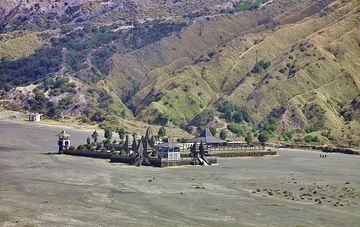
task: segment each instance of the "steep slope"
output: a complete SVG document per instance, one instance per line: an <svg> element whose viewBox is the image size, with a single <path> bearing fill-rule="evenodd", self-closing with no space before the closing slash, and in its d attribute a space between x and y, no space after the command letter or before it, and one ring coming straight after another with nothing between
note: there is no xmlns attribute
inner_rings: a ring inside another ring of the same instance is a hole
<svg viewBox="0 0 360 227"><path fill-rule="evenodd" d="M358 102L360 79L359 0L297 0L251 1L205 0L201 1L123 0L88 0L63 2L55 0L37 2L16 0L0 3L0 63L0 103L10 108L43 112L52 118L75 118L87 123L96 122L102 125L135 124L137 128L144 126L144 122L193 129L189 126L210 126L233 131L229 136L244 136L248 133L255 136L265 131L271 135L272 140L287 140L291 137L294 142L303 140L305 134L320 136L320 142L358 146L360 126L358 116ZM239 126L243 129L235 132Z"/></svg>
<svg viewBox="0 0 360 227"><path fill-rule="evenodd" d="M359 66L360 53L359 38L359 24L360 18L358 1L354 1L342 7L338 2L333 4L330 8L335 10L331 13L316 18L283 29L263 41L267 51L273 47L280 52L272 56L267 54L260 57L271 60L271 66L265 71L246 78L228 97L232 101L246 107L254 119L262 121L272 116L280 118L281 129L285 130L290 128L305 129L310 127L317 131L323 129L342 129L345 125L345 119L340 114L343 105L349 103L359 94L360 81ZM288 34L292 30L296 30L301 36L291 45L273 45L271 41L276 37L277 43L287 44L282 35ZM262 50L262 54L267 53Z"/></svg>
<svg viewBox="0 0 360 227"><path fill-rule="evenodd" d="M153 86L156 80L162 82L173 77L175 81L180 77L190 78L198 77L202 86L208 86L213 90L209 96L205 88L204 100L196 94L195 96L185 95L189 100L184 103L192 103L203 107L195 109L200 110L207 106L208 100L219 95L216 93L225 94L231 90L237 82L246 73L236 72L236 62L228 56L222 57L220 51L228 52L235 58L239 58L238 54L250 55L251 50L246 49L256 45L261 39L261 35L253 36L269 29L270 32L275 24L290 23L311 15L321 10L323 6L317 2L278 1L257 12L246 12L234 15L223 15L198 21L186 29L178 36L173 36L163 41L123 56L115 55L113 59L114 65L113 71L108 79L109 84L124 84L120 87L113 88L121 96L127 89L141 89L131 99L129 103L136 113L140 113L139 120L142 116L153 117L154 109L153 99L148 97L156 97L161 99L162 94L167 91L166 87L170 82L156 92ZM184 117L183 113L169 108L161 107L172 112L172 116L178 120L189 122L194 115ZM247 66L250 70L254 63L254 59L247 57L245 61L241 63L241 70ZM167 103L172 103L176 107L177 97L175 94L174 99L168 99ZM232 45L236 50L226 47ZM181 105L182 110L188 105ZM161 104L158 99L157 107ZM200 100L195 103L191 100Z"/></svg>

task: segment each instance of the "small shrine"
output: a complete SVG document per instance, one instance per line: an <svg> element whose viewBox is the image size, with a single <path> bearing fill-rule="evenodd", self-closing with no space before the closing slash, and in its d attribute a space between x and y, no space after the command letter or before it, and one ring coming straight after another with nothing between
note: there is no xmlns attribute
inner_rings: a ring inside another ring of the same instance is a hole
<svg viewBox="0 0 360 227"><path fill-rule="evenodd" d="M62 130L59 134L55 135L58 136L58 148L59 146L58 153L61 154L62 154L64 150L67 150L70 146L71 142L70 144L70 139L71 135L65 132L65 130Z"/></svg>

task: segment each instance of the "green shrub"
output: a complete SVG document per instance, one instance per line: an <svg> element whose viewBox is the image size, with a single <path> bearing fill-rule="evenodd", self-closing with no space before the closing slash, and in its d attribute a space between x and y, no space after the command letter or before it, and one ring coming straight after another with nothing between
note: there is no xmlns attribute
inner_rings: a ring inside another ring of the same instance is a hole
<svg viewBox="0 0 360 227"><path fill-rule="evenodd" d="M264 123L263 130L270 132L269 133L275 132L277 128L277 120L274 118L269 119L265 124Z"/></svg>
<svg viewBox="0 0 360 227"><path fill-rule="evenodd" d="M244 137L246 135L244 129L242 129L239 125L235 123L232 123L227 126L227 127L230 131L234 133L238 136L240 137L240 136Z"/></svg>
<svg viewBox="0 0 360 227"><path fill-rule="evenodd" d="M127 156L127 154L125 150L123 148L120 152L120 156Z"/></svg>
<svg viewBox="0 0 360 227"><path fill-rule="evenodd" d="M270 138L270 136L268 132L267 131L264 131L260 132L260 133L258 137L259 142L263 144L267 142Z"/></svg>
<svg viewBox="0 0 360 227"><path fill-rule="evenodd" d="M76 149L74 146L70 146L68 149L68 150L73 151Z"/></svg>
<svg viewBox="0 0 360 227"><path fill-rule="evenodd" d="M160 127L158 133L159 138L161 138L165 136L166 136L166 131L165 127Z"/></svg>
<svg viewBox="0 0 360 227"><path fill-rule="evenodd" d="M310 126L305 129L306 133L310 133L315 131L315 127L314 126Z"/></svg>
<svg viewBox="0 0 360 227"><path fill-rule="evenodd" d="M251 133L250 132L248 133L247 134L245 138L246 143L249 145L253 144L252 143L253 138Z"/></svg>
<svg viewBox="0 0 360 227"><path fill-rule="evenodd" d="M235 122L239 123L243 121L247 122L251 122L251 119L249 114L248 114L247 110L241 107L238 107L232 103L228 101L221 101L218 106L218 110L221 114L221 116L219 117L223 118L229 122Z"/></svg>
<svg viewBox="0 0 360 227"><path fill-rule="evenodd" d="M105 127L104 133L104 137L107 141L111 141L112 137L112 130L111 129L107 127L106 129Z"/></svg>
<svg viewBox="0 0 360 227"><path fill-rule="evenodd" d="M292 140L294 136L295 132L294 130L289 130L285 131L282 135L282 136L285 141Z"/></svg>
<svg viewBox="0 0 360 227"><path fill-rule="evenodd" d="M102 147L100 151L104 153L108 151L107 150L104 146L103 149Z"/></svg>
<svg viewBox="0 0 360 227"><path fill-rule="evenodd" d="M226 140L227 136L227 134L226 130L221 130L220 135L219 135L222 140Z"/></svg>
<svg viewBox="0 0 360 227"><path fill-rule="evenodd" d="M330 129L328 130L322 131L321 134L322 136L328 138L328 140L331 136L331 130Z"/></svg>
<svg viewBox="0 0 360 227"><path fill-rule="evenodd" d="M77 150L82 151L86 151L87 149L85 145L79 145L77 148Z"/></svg>
<svg viewBox="0 0 360 227"><path fill-rule="evenodd" d="M320 142L319 138L316 134L315 136L311 135L307 135L304 137L304 141L307 143L316 142Z"/></svg>

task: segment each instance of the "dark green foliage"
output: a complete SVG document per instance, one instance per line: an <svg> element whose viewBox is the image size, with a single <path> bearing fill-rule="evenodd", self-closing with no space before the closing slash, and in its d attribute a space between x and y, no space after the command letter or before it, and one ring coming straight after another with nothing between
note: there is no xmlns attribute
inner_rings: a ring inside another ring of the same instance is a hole
<svg viewBox="0 0 360 227"><path fill-rule="evenodd" d="M184 138L178 138L177 141L179 143L186 143L188 139Z"/></svg>
<svg viewBox="0 0 360 227"><path fill-rule="evenodd" d="M28 100L28 104L30 105L30 109L38 111L43 112L45 108L48 101L43 91L36 91L35 94L34 98Z"/></svg>
<svg viewBox="0 0 360 227"><path fill-rule="evenodd" d="M166 136L166 131L165 127L160 127L158 133L158 135L160 138Z"/></svg>
<svg viewBox="0 0 360 227"><path fill-rule="evenodd" d="M0 61L0 88L2 88L6 85L18 86L30 83L43 78L59 70L62 60L62 55L61 48L42 48L35 51L35 53L27 57L14 61Z"/></svg>
<svg viewBox="0 0 360 227"><path fill-rule="evenodd" d="M86 151L87 149L88 148L84 145L79 145L77 148L77 150L82 151Z"/></svg>
<svg viewBox="0 0 360 227"><path fill-rule="evenodd" d="M239 123L243 121L247 122L247 123L251 122L251 118L248 112L244 109L239 107L237 110L238 111L234 113L233 118L234 121Z"/></svg>
<svg viewBox="0 0 360 227"><path fill-rule="evenodd" d="M53 78L49 77L47 77L43 82L43 86L45 91L52 88L51 95L56 96L60 95L66 92L75 93L76 91L76 84L72 82L70 83L69 84L70 79L67 77L58 77L54 80Z"/></svg>
<svg viewBox="0 0 360 227"><path fill-rule="evenodd" d="M306 133L310 133L315 131L316 130L314 126L310 126L305 129Z"/></svg>
<svg viewBox="0 0 360 227"><path fill-rule="evenodd" d="M221 130L220 135L219 135L222 140L226 140L227 136L227 134L226 130Z"/></svg>
<svg viewBox="0 0 360 227"><path fill-rule="evenodd" d="M98 139L98 134L96 130L92 133L91 137L94 141L94 143L97 143Z"/></svg>
<svg viewBox="0 0 360 227"><path fill-rule="evenodd" d="M260 61L254 65L253 70L252 68L251 73L254 73L255 74L267 69L271 64L271 62L270 61L266 62L262 60Z"/></svg>
<svg viewBox="0 0 360 227"><path fill-rule="evenodd" d="M215 56L215 52L211 51L213 52L209 52L208 55L209 58L213 58Z"/></svg>
<svg viewBox="0 0 360 227"><path fill-rule="evenodd" d="M110 68L106 63L108 59L112 57L112 56L116 51L116 46L112 45L110 46L106 46L102 48L99 49L93 53L93 57L91 61L94 66L104 75L107 75L109 72Z"/></svg>
<svg viewBox="0 0 360 227"><path fill-rule="evenodd" d="M97 100L100 103L105 103L110 101L111 99L112 101L112 98L109 93L105 90L101 90L99 94L98 94L99 96Z"/></svg>
<svg viewBox="0 0 360 227"><path fill-rule="evenodd" d="M256 10L260 7L258 6L262 3L255 2L257 3L245 2L241 2L237 4L233 7L235 7L233 11L231 12L236 12L236 13L249 10Z"/></svg>
<svg viewBox="0 0 360 227"><path fill-rule="evenodd" d="M107 141L111 141L112 137L112 130L109 128L105 128L104 133L104 137L106 140Z"/></svg>
<svg viewBox="0 0 360 227"><path fill-rule="evenodd" d="M100 152L104 153L107 152L107 149L104 147L100 149Z"/></svg>
<svg viewBox="0 0 360 227"><path fill-rule="evenodd" d="M239 136L245 137L246 134L243 128L241 128L238 124L234 123L230 123L227 127L230 131L234 133L238 136L241 137Z"/></svg>
<svg viewBox="0 0 360 227"><path fill-rule="evenodd" d="M123 128L119 128L115 131L118 133L119 137L121 140L125 137L126 133L125 129Z"/></svg>
<svg viewBox="0 0 360 227"><path fill-rule="evenodd" d="M56 116L58 112L58 107L55 103L51 102L48 102L47 105L47 116L52 117L56 117Z"/></svg>
<svg viewBox="0 0 360 227"><path fill-rule="evenodd" d="M258 137L259 142L263 144L267 142L270 138L270 136L268 132L264 131L260 132L260 133Z"/></svg>
<svg viewBox="0 0 360 227"><path fill-rule="evenodd" d="M112 32L107 32L103 33L97 33L89 38L84 40L80 39L70 39L72 38L60 40L60 45L64 45L70 50L67 57L67 63L72 70L76 71L85 68L84 62L86 58L90 51L97 48L107 44L119 38L119 35ZM100 64L99 55L107 58L102 60L104 63L108 58L112 56L113 52L104 54L100 49L100 53L95 51L95 56L97 56L95 62L96 64Z"/></svg>
<svg viewBox="0 0 360 227"><path fill-rule="evenodd" d="M68 150L71 151L73 151L77 149L73 146L70 146Z"/></svg>
<svg viewBox="0 0 360 227"><path fill-rule="evenodd" d="M223 118L229 122L235 122L239 123L243 121L248 122L252 121L251 120L250 116L247 111L246 109L239 107L228 101L221 101L218 106L218 110L221 114L221 118Z"/></svg>
<svg viewBox="0 0 360 227"><path fill-rule="evenodd" d="M108 70L105 63L113 54L116 50L116 47L114 45L110 45L110 43L120 38L120 35L109 30L109 28L99 29L94 28L85 26L83 30L78 30L70 32L63 37L59 38L52 38L52 46L59 48L64 48L64 47L68 50L66 58L66 62L70 69L76 72L80 70L84 69L88 67L85 63L85 59L91 54L93 55L91 62L103 74L107 74ZM102 78L97 76L89 75L89 80L93 82ZM95 51L92 53L90 52Z"/></svg>
<svg viewBox="0 0 360 227"><path fill-rule="evenodd" d="M283 134L282 132L282 136L286 142L287 141L288 141L293 139L295 132L294 130L289 130L285 131Z"/></svg>
<svg viewBox="0 0 360 227"><path fill-rule="evenodd" d="M325 137L329 139L332 139L331 133L331 129L327 129L329 130L325 130L321 132L321 134L324 138Z"/></svg>
<svg viewBox="0 0 360 227"><path fill-rule="evenodd" d="M122 37L125 41L127 45L134 49L138 49L143 47L149 44L160 40L161 38L166 37L175 32L179 31L186 26L186 23L165 22L161 22L156 20L154 21L148 21L142 24L137 25L130 31L132 32L127 33Z"/></svg>
<svg viewBox="0 0 360 227"><path fill-rule="evenodd" d="M128 155L126 151L125 150L121 150L120 152L120 156L127 156Z"/></svg>
<svg viewBox="0 0 360 227"><path fill-rule="evenodd" d="M343 115L345 121L348 122L352 121L353 120L353 116L351 112L345 112Z"/></svg>
<svg viewBox="0 0 360 227"><path fill-rule="evenodd" d="M170 119L171 118L167 115L169 114L163 113L159 113L157 117L152 121L152 123L160 125L165 125Z"/></svg>
<svg viewBox="0 0 360 227"><path fill-rule="evenodd" d="M103 122L105 120L106 116L105 112L102 110L98 110L100 111L96 111L91 117L90 120L92 121L99 122Z"/></svg>
<svg viewBox="0 0 360 227"><path fill-rule="evenodd" d="M245 140L248 145L251 145L252 144L253 136L252 138L252 133L248 132L246 136L245 135Z"/></svg>
<svg viewBox="0 0 360 227"><path fill-rule="evenodd" d="M70 16L72 15L80 9L80 6L69 6L65 11L66 14Z"/></svg>
<svg viewBox="0 0 360 227"><path fill-rule="evenodd" d="M59 71L64 59L66 59L65 65L76 75L79 75L79 71L84 70L88 70L88 75L85 79L89 82L95 82L107 75L111 66L108 64L108 60L116 51L116 47L113 43L118 42L125 46L136 49L157 41L173 32L179 31L187 24L183 23L163 23L159 21L151 21L139 25L127 32L117 33L112 31L113 26L110 26L98 28L87 25L82 29L73 30L65 27L62 31L64 35L59 38L52 38L50 46L36 50L34 54L15 61L5 57L0 60L0 89L7 87L8 88L28 84L47 77ZM66 9L66 13L63 18L57 18L65 22L69 22L77 17L77 13L79 10L79 6L70 6ZM92 66L85 64L86 60L90 56ZM58 88L53 94L58 95L61 93ZM63 49L68 50L63 53ZM63 54L67 55L63 58Z"/></svg>
<svg viewBox="0 0 360 227"><path fill-rule="evenodd" d="M307 135L304 137L304 141L308 143L315 142L320 142L319 137L317 135L313 136L314 135Z"/></svg>
<svg viewBox="0 0 360 227"><path fill-rule="evenodd" d="M277 127L277 120L275 118L271 118L263 125L262 129L268 132L268 133L272 133L276 131Z"/></svg>

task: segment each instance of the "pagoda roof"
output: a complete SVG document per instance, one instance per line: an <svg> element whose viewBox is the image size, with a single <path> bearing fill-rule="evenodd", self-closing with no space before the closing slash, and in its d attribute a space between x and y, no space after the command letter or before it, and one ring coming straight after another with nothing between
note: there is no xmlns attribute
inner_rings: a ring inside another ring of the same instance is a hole
<svg viewBox="0 0 360 227"><path fill-rule="evenodd" d="M66 130L62 130L59 134L55 135L61 138L66 138L72 136L64 131Z"/></svg>
<svg viewBox="0 0 360 227"><path fill-rule="evenodd" d="M227 141L214 137L211 132L209 128L206 128L202 134L200 135L202 136L189 140L187 141L194 144L196 142L200 144L202 142L205 144L220 144L227 143Z"/></svg>

